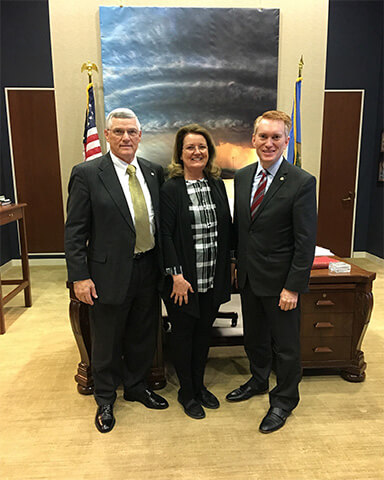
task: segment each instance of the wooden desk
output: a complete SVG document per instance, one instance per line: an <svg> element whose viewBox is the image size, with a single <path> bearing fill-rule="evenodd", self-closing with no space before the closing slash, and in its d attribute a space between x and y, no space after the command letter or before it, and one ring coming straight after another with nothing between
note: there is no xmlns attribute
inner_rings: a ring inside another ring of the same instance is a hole
<svg viewBox="0 0 384 480"><path fill-rule="evenodd" d="M27 241L24 217L25 213L24 209L28 205L24 203L22 204L14 204L6 206L0 206L0 226L8 224L14 221L18 221L19 227L19 233L21 254L22 270L22 279L12 280L0 280L0 334L4 334L6 332L3 306L19 293L24 290L25 306L29 308L32 304L31 289L28 256ZM18 285L3 298L1 285Z"/></svg>
<svg viewBox="0 0 384 480"><path fill-rule="evenodd" d="M361 350L362 342L368 326L373 306L372 283L376 276L375 273L366 271L352 264L350 274L334 274L325 269L312 270L310 281L310 292L301 296L301 335L302 365L304 369L324 369L339 372L344 379L353 382L360 382L364 380L366 365L363 351Z"/></svg>
<svg viewBox="0 0 384 480"><path fill-rule="evenodd" d="M346 274L331 274L328 269L320 269L312 270L310 279L309 292L301 295L301 353L304 372L308 374L317 372L332 373L338 373L346 380L353 382L362 382L365 378L366 364L361 346L370 318L373 306L372 283L376 275L351 264L351 272ZM243 345L242 329L220 328L213 334L212 345L216 346ZM225 306L225 310L229 310L231 306Z"/></svg>
<svg viewBox="0 0 384 480"><path fill-rule="evenodd" d="M346 380L353 382L364 381L366 365L361 346L370 318L373 306L372 283L377 275L353 265L349 274L332 274L326 269L312 270L310 279L309 292L301 296L301 333L302 365L306 373L323 370L330 373L339 373ZM93 381L90 368L91 340L90 342L88 311L87 306L76 299L72 290L71 297L70 314L73 331L80 351L81 359L75 379L78 384L78 391L83 394L93 393ZM158 347L151 374L151 383L154 388L162 388L166 382L161 339L159 334ZM216 330L229 330L232 336L218 336L213 333L212 346L243 345L243 337L241 328L235 336L232 328ZM229 310L231 306L227 305L222 309Z"/></svg>

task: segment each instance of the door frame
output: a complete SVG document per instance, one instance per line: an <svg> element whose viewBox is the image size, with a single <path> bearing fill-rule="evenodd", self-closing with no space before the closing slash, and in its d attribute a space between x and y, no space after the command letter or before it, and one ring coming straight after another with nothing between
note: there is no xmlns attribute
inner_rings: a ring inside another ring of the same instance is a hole
<svg viewBox="0 0 384 480"><path fill-rule="evenodd" d="M324 89L324 97L327 92L337 93L338 92L361 92L361 107L360 111L359 134L357 152L355 179L355 184L354 191L355 195L353 207L352 224L351 246L350 253L350 257L353 258L354 248L355 226L356 217L357 195L359 176L360 155L361 149L361 145L362 129L364 113L365 89ZM320 173L321 171L321 164L320 166Z"/></svg>

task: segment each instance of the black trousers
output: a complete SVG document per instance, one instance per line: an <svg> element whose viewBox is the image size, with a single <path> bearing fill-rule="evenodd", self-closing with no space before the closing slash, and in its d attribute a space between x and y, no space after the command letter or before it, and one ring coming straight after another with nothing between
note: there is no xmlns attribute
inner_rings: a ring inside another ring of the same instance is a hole
<svg viewBox="0 0 384 480"><path fill-rule="evenodd" d="M260 297L254 294L248 281L241 293L241 298L244 329L244 345L249 360L252 377L249 383L256 388L268 388L269 375L272 369L272 361L277 379L277 385L269 394L271 406L281 408L291 412L299 402L299 385L302 375L300 351L300 308L299 304L294 310L284 311L278 307L279 297Z"/></svg>
<svg viewBox="0 0 384 480"><path fill-rule="evenodd" d="M90 311L92 342L92 371L94 382L94 396L98 405L113 404L116 398L116 389L120 383L123 383L125 391L141 391L147 388L146 377L152 365L156 343L160 311L160 300L157 288L159 272L155 254L150 253L135 261L128 295L122 305L113 305L103 304L96 300L94 306L90 306Z"/></svg>
<svg viewBox="0 0 384 480"><path fill-rule="evenodd" d="M213 289L205 293L198 293L198 298L200 315L198 318L187 314L179 307L168 301L166 303L169 319L172 327L170 336L171 344L171 349L173 361L180 385L180 395L183 401L188 401L194 398L204 388L204 373L210 345L212 327L219 307L213 304Z"/></svg>

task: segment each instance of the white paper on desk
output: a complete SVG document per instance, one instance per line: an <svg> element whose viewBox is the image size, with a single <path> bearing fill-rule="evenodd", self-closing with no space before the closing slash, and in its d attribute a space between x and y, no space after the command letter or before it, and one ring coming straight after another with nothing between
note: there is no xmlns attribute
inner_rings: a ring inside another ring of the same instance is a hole
<svg viewBox="0 0 384 480"><path fill-rule="evenodd" d="M328 249L318 246L316 246L315 251L315 256L334 256L335 254Z"/></svg>

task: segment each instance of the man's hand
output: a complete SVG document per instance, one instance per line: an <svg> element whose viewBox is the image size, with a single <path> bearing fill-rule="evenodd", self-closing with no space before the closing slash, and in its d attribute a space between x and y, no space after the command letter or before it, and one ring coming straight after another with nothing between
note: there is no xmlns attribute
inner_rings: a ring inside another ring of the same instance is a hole
<svg viewBox="0 0 384 480"><path fill-rule="evenodd" d="M190 283L184 279L182 273L177 275L172 275L173 279L173 289L170 297L174 299L174 304L178 303L181 307L183 300L188 305L188 292L194 292Z"/></svg>
<svg viewBox="0 0 384 480"><path fill-rule="evenodd" d="M281 310L286 311L292 310L297 307L298 296L298 292L294 292L283 288L280 294L280 297L279 306Z"/></svg>
<svg viewBox="0 0 384 480"><path fill-rule="evenodd" d="M74 283L74 292L78 300L86 304L94 305L93 298L98 298L96 290L95 285L91 279L84 280L78 281Z"/></svg>

